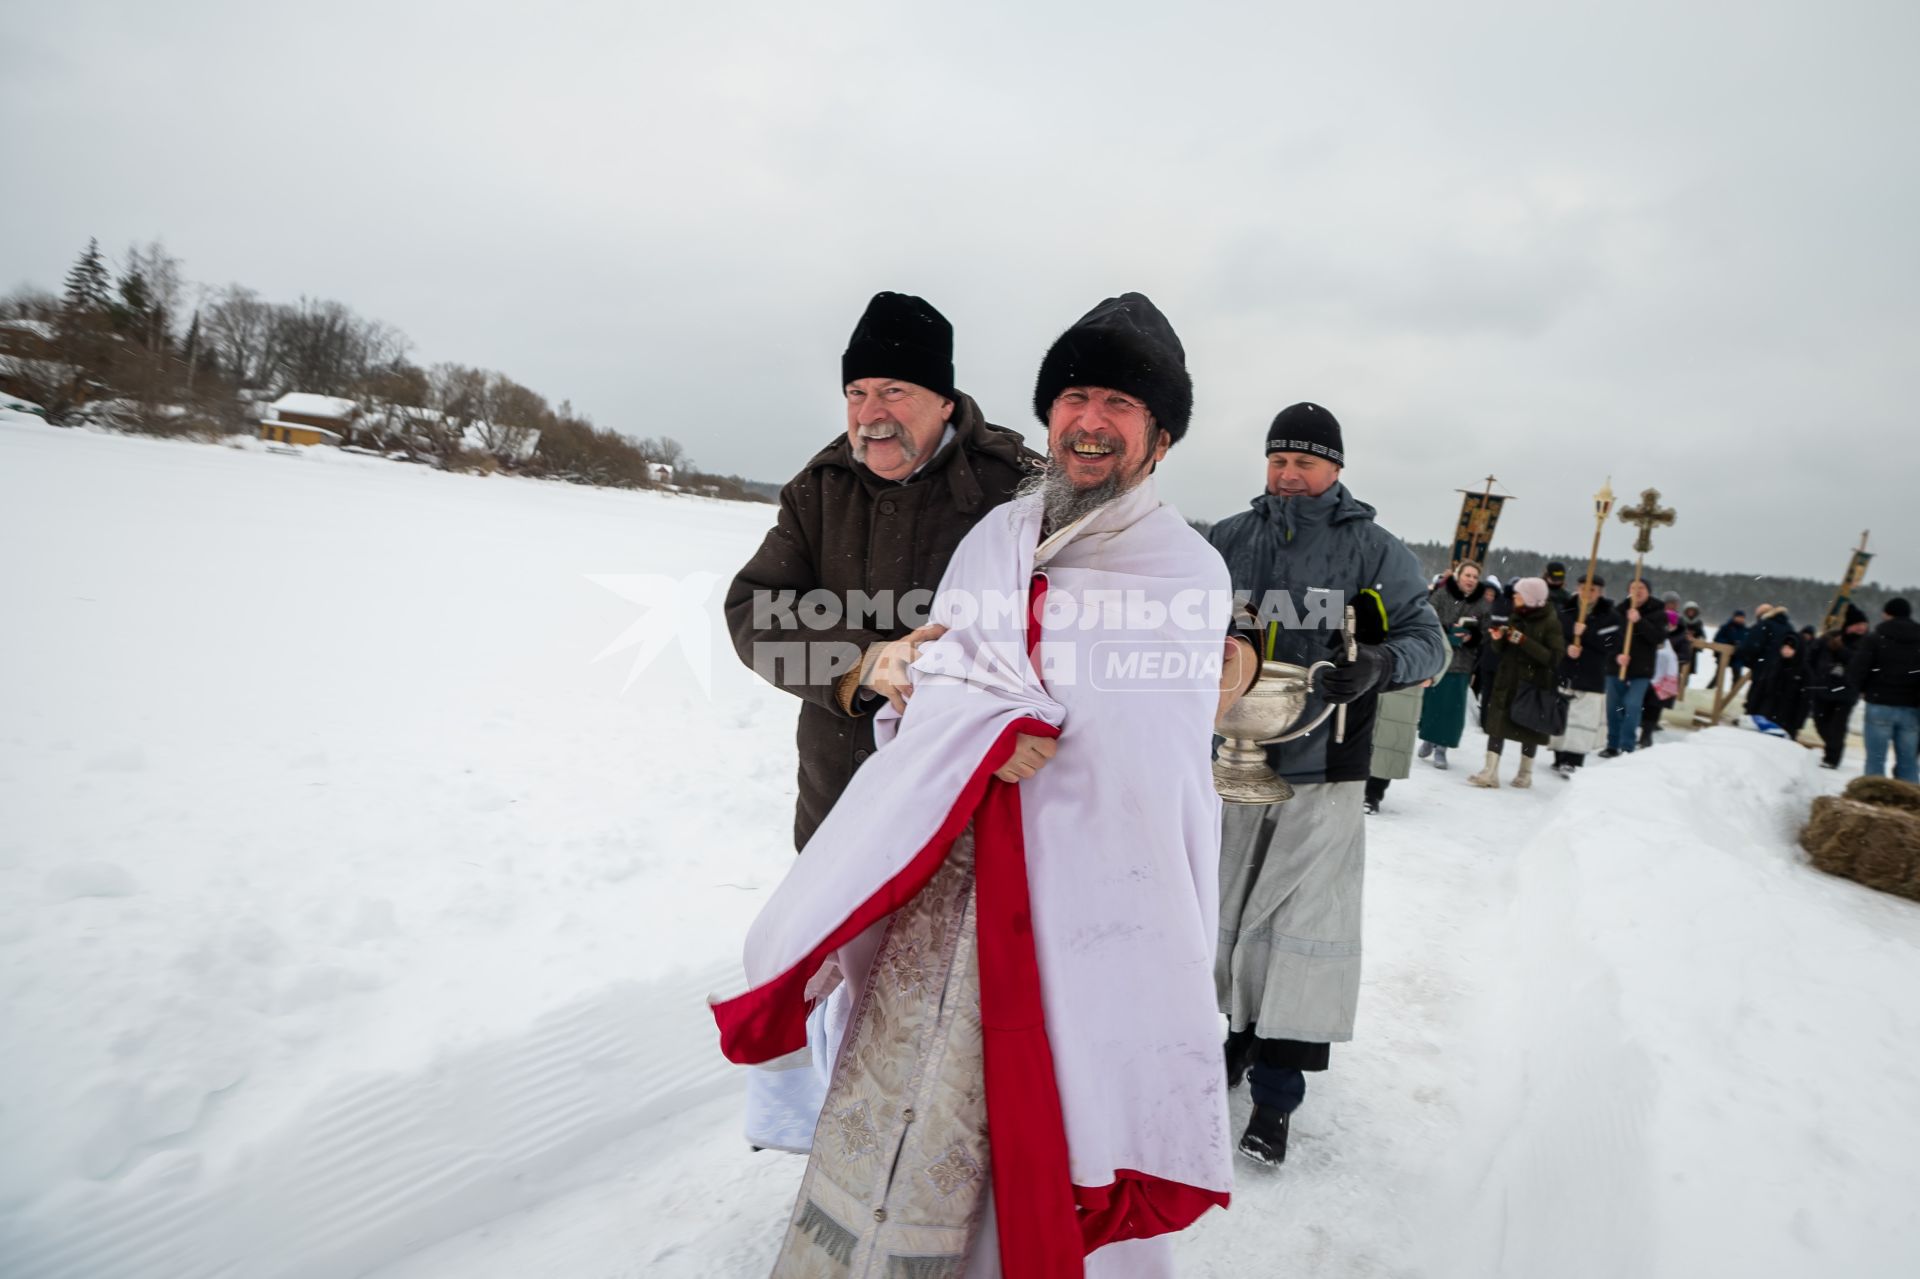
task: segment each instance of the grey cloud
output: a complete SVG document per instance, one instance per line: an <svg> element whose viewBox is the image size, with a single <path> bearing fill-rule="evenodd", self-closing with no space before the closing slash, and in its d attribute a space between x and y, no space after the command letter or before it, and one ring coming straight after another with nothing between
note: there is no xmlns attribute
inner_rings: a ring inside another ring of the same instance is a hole
<svg viewBox="0 0 1920 1279"><path fill-rule="evenodd" d="M1909 4L1677 6L1641 2L1539 6L1109 5L1096 10L988 3L926 14L884 4L688 6L347 0L318 9L196 0L159 5L83 0L8 14L9 73L0 83L0 283L56 284L89 234L111 249L160 235L198 281L339 298L408 332L419 358L488 364L633 434L674 434L706 466L782 479L840 425L835 358L867 294L884 287L924 293L956 322L960 379L995 418L1035 435L1030 378L1048 341L1096 299L1130 287L1151 293L1184 335L1197 382L1195 427L1163 471L1163 493L1196 517L1235 511L1260 483L1253 441L1275 409L1300 398L1328 403L1349 426L1352 486L1403 535L1444 536L1461 486L1494 471L1520 496L1502 534L1541 548L1580 542L1588 495L1610 471L1622 492L1657 482L1684 514L1661 551L1702 566L1831 574L1863 523L1874 524L1885 577L1920 582L1912 446L1920 324L1920 176L1909 158L1920 12Z"/></svg>

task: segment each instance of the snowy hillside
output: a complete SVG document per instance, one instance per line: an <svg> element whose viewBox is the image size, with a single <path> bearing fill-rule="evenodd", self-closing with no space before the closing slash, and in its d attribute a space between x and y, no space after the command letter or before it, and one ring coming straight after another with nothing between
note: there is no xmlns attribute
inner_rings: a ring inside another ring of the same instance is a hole
<svg viewBox="0 0 1920 1279"><path fill-rule="evenodd" d="M725 981L747 922L790 861L794 704L738 667L718 617L720 591L763 533L770 508L434 472L324 451L299 455L62 431L15 416L0 431L0 1144L0 1275L15 1276L716 1276L764 1274L801 1170L793 1156L750 1153L737 1135L741 1074L720 1062L702 1000ZM1789 744L1720 729L1524 792L1483 793L1420 765L1370 827L1368 968L1360 1037L1311 1086L1284 1170L1243 1169L1234 1205L1180 1240L1183 1275L1906 1276L1920 1256L1920 909L1811 871L1790 841L1809 796L1839 783Z"/></svg>

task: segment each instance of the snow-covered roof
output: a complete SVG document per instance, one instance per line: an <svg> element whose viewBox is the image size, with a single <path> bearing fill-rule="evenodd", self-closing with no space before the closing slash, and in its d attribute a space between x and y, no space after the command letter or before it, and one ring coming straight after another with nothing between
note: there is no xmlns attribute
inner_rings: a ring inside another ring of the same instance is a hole
<svg viewBox="0 0 1920 1279"><path fill-rule="evenodd" d="M48 322L31 319L13 319L0 321L0 329L25 332L44 339L53 339L56 334L55 326Z"/></svg>
<svg viewBox="0 0 1920 1279"><path fill-rule="evenodd" d="M307 393L294 392L283 395L270 406L276 415L289 413L309 416L344 420L352 418L359 412L359 405L351 399Z"/></svg>

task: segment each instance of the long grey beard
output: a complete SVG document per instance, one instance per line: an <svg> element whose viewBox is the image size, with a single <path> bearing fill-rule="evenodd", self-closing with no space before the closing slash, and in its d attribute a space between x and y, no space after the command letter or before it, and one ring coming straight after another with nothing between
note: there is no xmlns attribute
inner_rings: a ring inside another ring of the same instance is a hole
<svg viewBox="0 0 1920 1279"><path fill-rule="evenodd" d="M1043 528L1048 535L1065 527L1120 496L1132 486L1126 481L1139 478L1116 474L1098 485L1085 489L1075 488L1060 469L1049 466L1023 480L1016 490L1017 498L1040 494L1043 502Z"/></svg>

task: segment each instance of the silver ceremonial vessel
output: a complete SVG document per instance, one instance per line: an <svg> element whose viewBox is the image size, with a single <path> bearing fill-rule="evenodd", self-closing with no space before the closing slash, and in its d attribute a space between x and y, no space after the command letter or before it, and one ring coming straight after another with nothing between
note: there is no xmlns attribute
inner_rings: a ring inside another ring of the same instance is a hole
<svg viewBox="0 0 1920 1279"><path fill-rule="evenodd" d="M1224 739L1214 759L1213 775L1217 791L1225 802L1239 804L1275 804L1292 798L1294 789L1268 767L1265 747L1299 738L1319 727L1335 710L1327 704L1311 723L1295 727L1306 705L1313 679L1321 669L1334 669L1334 663L1322 661L1306 667L1270 660L1261 663L1259 676L1250 689L1216 721L1215 729Z"/></svg>

